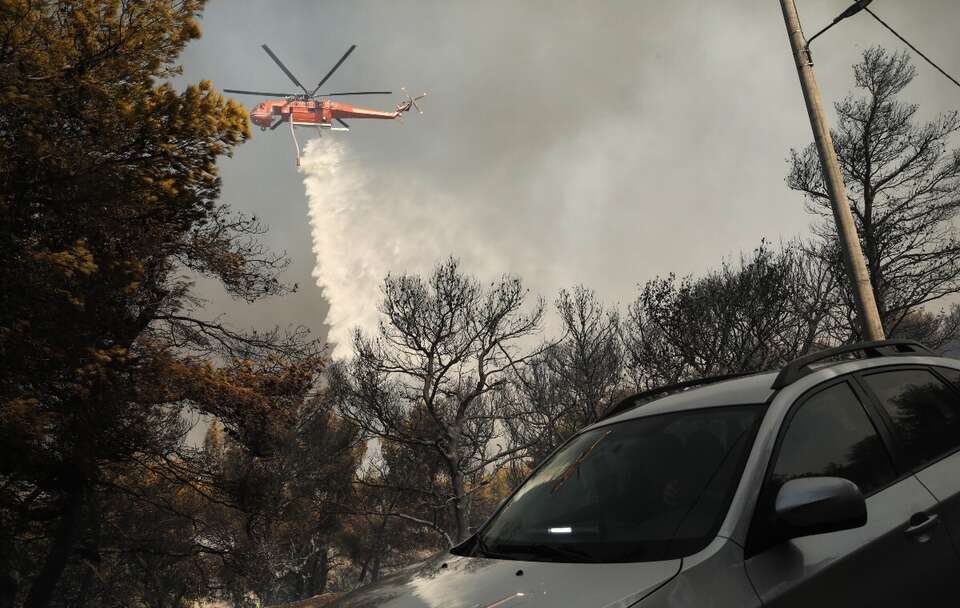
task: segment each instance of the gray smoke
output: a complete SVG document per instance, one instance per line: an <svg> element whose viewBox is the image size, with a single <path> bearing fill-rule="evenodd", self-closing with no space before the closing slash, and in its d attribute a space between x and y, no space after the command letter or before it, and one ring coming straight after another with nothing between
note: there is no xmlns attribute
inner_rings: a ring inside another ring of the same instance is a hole
<svg viewBox="0 0 960 608"><path fill-rule="evenodd" d="M377 304L383 279L390 272L428 273L437 262L450 255L458 257L469 271L484 278L496 276L512 265L485 243L486 231L477 229L479 219L472 214L470 206L460 204L431 189L429 185L396 173L380 173L376 185L345 143L326 137L308 142L301 163L309 205L309 213L316 264L312 273L330 306L325 321L330 328L329 335L336 356L344 356L350 352L350 337L355 326L371 332L377 325Z"/></svg>

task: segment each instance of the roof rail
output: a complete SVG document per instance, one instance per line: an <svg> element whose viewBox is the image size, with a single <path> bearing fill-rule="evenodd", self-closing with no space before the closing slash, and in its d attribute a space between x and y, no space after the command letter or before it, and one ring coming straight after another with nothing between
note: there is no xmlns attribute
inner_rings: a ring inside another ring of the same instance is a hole
<svg viewBox="0 0 960 608"><path fill-rule="evenodd" d="M645 404L636 402L642 400L649 400L655 397L675 392L680 392L686 389L757 374L763 372L751 371L706 377L663 386L637 393L625 398L620 401L601 416L598 421L612 417L630 409Z"/></svg>
<svg viewBox="0 0 960 608"><path fill-rule="evenodd" d="M862 342L819 351L803 356L792 361L782 369L770 387L776 390L789 385L812 372L809 366L814 363L841 355L853 353L863 353L868 358L903 355L908 354L928 354L932 355L936 353L920 343L912 340L893 340ZM894 352L883 352L883 348L892 349Z"/></svg>

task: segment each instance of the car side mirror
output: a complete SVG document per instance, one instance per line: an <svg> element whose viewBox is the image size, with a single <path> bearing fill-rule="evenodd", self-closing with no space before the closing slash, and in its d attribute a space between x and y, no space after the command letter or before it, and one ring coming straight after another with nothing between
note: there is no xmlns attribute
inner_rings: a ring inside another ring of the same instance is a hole
<svg viewBox="0 0 960 608"><path fill-rule="evenodd" d="M857 485L846 479L835 477L810 477L790 480L781 487L775 500L775 511L779 527L787 538L794 538L856 528L865 525L867 521L867 510L865 500Z"/></svg>

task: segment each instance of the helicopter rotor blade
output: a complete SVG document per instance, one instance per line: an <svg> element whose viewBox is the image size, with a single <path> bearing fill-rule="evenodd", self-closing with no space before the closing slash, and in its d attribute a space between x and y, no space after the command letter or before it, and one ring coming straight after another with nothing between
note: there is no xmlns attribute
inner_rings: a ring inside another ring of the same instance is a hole
<svg viewBox="0 0 960 608"><path fill-rule="evenodd" d="M339 118L335 118L342 126L348 129L350 129L350 127L346 122Z"/></svg>
<svg viewBox="0 0 960 608"><path fill-rule="evenodd" d="M262 48L288 77L291 81L304 91L307 96L312 95L297 78L293 75L276 55L272 51L266 44L262 44Z"/></svg>
<svg viewBox="0 0 960 608"><path fill-rule="evenodd" d="M329 71L318 84L310 95L315 95L316 93L348 57L352 53L356 47L355 43L349 47L349 48L336 64Z"/></svg>
<svg viewBox="0 0 960 608"><path fill-rule="evenodd" d="M272 92L250 91L245 90L223 89L222 91L226 93L248 95L253 95L267 97L293 97L297 95L293 93L280 93Z"/></svg>
<svg viewBox="0 0 960 608"><path fill-rule="evenodd" d="M426 97L427 93L425 92L420 95L416 97L412 97L408 92L405 87L401 87L402 94L407 97L407 101L403 104L407 109L403 111L408 111L412 108L416 109L418 113L422 115L424 113L416 102L422 98ZM398 111L402 106L398 105Z"/></svg>
<svg viewBox="0 0 960 608"><path fill-rule="evenodd" d="M423 115L423 111L416 102L422 98L426 97L427 93L423 92L420 96L415 97L411 99L411 103L416 110L417 110L420 115Z"/></svg>
<svg viewBox="0 0 960 608"><path fill-rule="evenodd" d="M361 91L357 92L343 92L323 94L318 96L325 97L339 96L362 95L387 95L392 94L392 91Z"/></svg>

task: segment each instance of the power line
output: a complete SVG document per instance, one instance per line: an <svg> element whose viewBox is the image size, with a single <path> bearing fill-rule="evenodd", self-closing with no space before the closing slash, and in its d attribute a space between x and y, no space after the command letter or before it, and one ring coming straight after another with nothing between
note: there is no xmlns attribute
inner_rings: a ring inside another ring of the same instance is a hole
<svg viewBox="0 0 960 608"><path fill-rule="evenodd" d="M948 73L908 41L889 25L881 19L872 11L868 8L864 7L863 9L876 19L881 24L931 65L956 85L960 88L960 82Z"/></svg>

